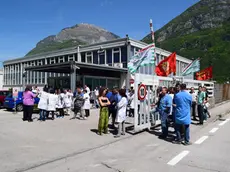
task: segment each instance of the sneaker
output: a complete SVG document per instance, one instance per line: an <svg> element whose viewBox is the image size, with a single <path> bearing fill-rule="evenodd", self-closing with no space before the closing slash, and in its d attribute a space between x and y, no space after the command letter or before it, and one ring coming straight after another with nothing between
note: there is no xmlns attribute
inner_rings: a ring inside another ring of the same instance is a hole
<svg viewBox="0 0 230 172"><path fill-rule="evenodd" d="M171 142L174 144L179 144L179 146L182 142L178 140L175 140Z"/></svg>
<svg viewBox="0 0 230 172"><path fill-rule="evenodd" d="M163 135L161 135L157 138L162 139L166 139L167 137Z"/></svg>
<svg viewBox="0 0 230 172"><path fill-rule="evenodd" d="M206 120L202 121L205 123L208 121Z"/></svg>
<svg viewBox="0 0 230 172"><path fill-rule="evenodd" d="M115 135L114 138L120 138L120 135Z"/></svg>
<svg viewBox="0 0 230 172"><path fill-rule="evenodd" d="M87 117L82 118L85 120L87 120Z"/></svg>
<svg viewBox="0 0 230 172"><path fill-rule="evenodd" d="M183 142L183 145L188 146L193 144L190 142Z"/></svg>

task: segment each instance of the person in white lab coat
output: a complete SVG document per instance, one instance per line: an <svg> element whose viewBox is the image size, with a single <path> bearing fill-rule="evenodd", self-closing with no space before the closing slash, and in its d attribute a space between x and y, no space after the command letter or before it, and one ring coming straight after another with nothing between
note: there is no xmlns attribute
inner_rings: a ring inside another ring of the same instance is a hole
<svg viewBox="0 0 230 172"><path fill-rule="evenodd" d="M130 108L129 113L129 117L134 117L134 90L131 90L130 94L129 95L129 100Z"/></svg>
<svg viewBox="0 0 230 172"><path fill-rule="evenodd" d="M63 90L60 90L59 88L58 93L58 101L57 106L56 106L59 113L59 116L58 117L64 118L64 94Z"/></svg>
<svg viewBox="0 0 230 172"><path fill-rule="evenodd" d="M85 116L87 119L90 115L90 108L91 106L90 101L90 97L88 91L89 90L84 90L84 94L83 98L84 100L84 104L82 108L84 111L85 109Z"/></svg>
<svg viewBox="0 0 230 172"><path fill-rule="evenodd" d="M48 93L44 91L42 91L39 93L39 97L40 99L38 104L38 108L40 111L40 116L39 120L44 121L46 120L47 109L48 101Z"/></svg>
<svg viewBox="0 0 230 172"><path fill-rule="evenodd" d="M73 94L69 91L71 90L65 90L64 93L64 97L65 111L66 115L68 115L69 117L71 110L71 105L73 98Z"/></svg>
<svg viewBox="0 0 230 172"><path fill-rule="evenodd" d="M127 98L126 91L125 89L121 89L120 91L119 89L119 93L121 97L121 99L117 104L117 111L116 122L118 122L118 134L114 137L117 138L121 136L121 135L125 135L125 127L126 113L128 101Z"/></svg>
<svg viewBox="0 0 230 172"><path fill-rule="evenodd" d="M56 106L58 102L58 95L54 94L55 93L51 91L49 95L48 96L48 104L47 113L47 117L48 119L50 112L52 115L52 120L54 120L54 114L56 110Z"/></svg>

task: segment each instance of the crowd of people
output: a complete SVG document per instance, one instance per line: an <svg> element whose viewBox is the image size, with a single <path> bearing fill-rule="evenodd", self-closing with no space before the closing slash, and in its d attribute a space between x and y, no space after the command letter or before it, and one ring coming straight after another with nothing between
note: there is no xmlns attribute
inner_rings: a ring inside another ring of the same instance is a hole
<svg viewBox="0 0 230 172"><path fill-rule="evenodd" d="M157 109L160 114L161 118L162 135L158 136L162 139L166 139L168 136L168 127L171 120L174 131L175 129L176 139L172 143L180 144L182 143L186 145L190 145L190 125L192 120L199 121L198 125L203 125L204 122L206 122L208 117L210 117L210 113L208 111L209 104L208 101L208 97L207 88L200 86L197 94L192 86L189 93L187 87L186 89L186 84L177 84L175 88L171 87L169 89L165 87L161 88L159 92L159 100L157 105ZM197 111L199 120L197 119L197 115ZM184 138L181 138L183 134Z"/></svg>
<svg viewBox="0 0 230 172"><path fill-rule="evenodd" d="M110 90L104 87L97 88L91 92L88 86L85 85L84 88L78 86L73 94L70 89L65 90L59 89L56 90L46 87L41 91L36 88L31 88L27 87L23 95L24 111L22 120L32 122L32 116L35 96L40 98L38 106L40 116L39 120L44 121L50 119L54 120L55 114L57 118L64 118L64 116L69 116L73 114L72 120L77 118L85 120L90 116L91 102L95 108L100 108L97 135L109 134L109 118L111 118L111 128L117 132L115 138L125 134L125 121L127 116L134 117L134 89L127 90L126 88L120 89L117 86ZM158 101L156 105L156 109L160 114L161 119L162 135L159 137L165 140L168 136L168 128L171 121L175 130L176 138L174 143L182 143L182 134L184 137L184 144L189 145L190 143L189 126L191 123L191 113L193 120L198 121L196 111L198 112L199 122L200 125L207 121L207 117L211 117L207 107L209 106L207 88L199 86L199 90L196 94L194 88L191 88L189 93L185 84L177 84L176 87L169 87L171 88L161 87L158 90ZM129 111L127 114L127 107L129 107ZM93 99L93 102L89 101ZM50 114L52 118L49 118ZM116 128L116 123L118 124Z"/></svg>
<svg viewBox="0 0 230 172"><path fill-rule="evenodd" d="M85 86L84 88L78 86L73 94L69 89L65 90L59 89L55 90L45 86L41 92L38 88L34 88L26 87L26 88L23 94L23 102L24 106L23 111L23 121L33 122L32 116L34 105L34 98L39 97L40 99L38 104L39 114L39 120L44 121L48 119L54 120L56 114L56 118L64 118L64 116L70 116L72 111L74 116L70 119L75 119L77 118L85 120L90 116L91 103L89 99L93 98L93 103L96 108L100 108L100 111L98 127L98 135L107 134L109 133L108 127L109 119L110 115L112 119L112 127L118 134L114 137L118 137L125 134L125 126L126 112L128 101L126 93L126 89L118 89L118 87L114 87L112 90L102 87L98 90L97 87L92 94L90 91L89 87ZM117 121L118 123L118 129L114 126ZM51 115L51 118L48 117Z"/></svg>

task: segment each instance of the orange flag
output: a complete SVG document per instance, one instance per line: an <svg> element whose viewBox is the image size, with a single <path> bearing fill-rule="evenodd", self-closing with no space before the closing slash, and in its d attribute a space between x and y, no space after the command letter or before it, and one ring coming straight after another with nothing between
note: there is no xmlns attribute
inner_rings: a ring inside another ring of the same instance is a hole
<svg viewBox="0 0 230 172"><path fill-rule="evenodd" d="M176 75L176 54L175 52L173 53L169 56L163 60L157 65L155 69L155 73L159 76L167 76L172 73L175 75Z"/></svg>
<svg viewBox="0 0 230 172"><path fill-rule="evenodd" d="M211 66L201 71L196 73L196 79L199 80L207 80L212 79L213 75L213 67Z"/></svg>

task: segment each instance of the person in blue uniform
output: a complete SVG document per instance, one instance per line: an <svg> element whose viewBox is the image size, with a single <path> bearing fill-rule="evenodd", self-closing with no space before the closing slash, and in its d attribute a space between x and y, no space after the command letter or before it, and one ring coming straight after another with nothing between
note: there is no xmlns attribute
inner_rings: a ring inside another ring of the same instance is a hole
<svg viewBox="0 0 230 172"><path fill-rule="evenodd" d="M168 93L167 95L168 89L165 87L163 87L161 92L161 96L162 96L160 100L158 108L160 115L161 119L162 135L159 136L159 138L164 139L166 139L168 135L168 117L171 111L172 103L172 98Z"/></svg>
<svg viewBox="0 0 230 172"><path fill-rule="evenodd" d="M186 84L182 84L181 83L180 88L181 91L174 96L175 108L175 125L176 135L176 139L173 143L179 144L183 142L182 141L180 130L181 127L184 127L185 132L184 133L184 140L185 140L183 144L188 145L190 145L190 129L189 127L191 123L191 113L192 101L192 97L186 90Z"/></svg>
<svg viewBox="0 0 230 172"><path fill-rule="evenodd" d="M108 98L111 104L110 103L109 110L109 117L111 114L112 118L112 127L113 129L117 128L115 126L115 122L117 111L116 105L117 105L121 98L121 97L118 92L118 87L114 87L112 91L112 93L109 98Z"/></svg>

